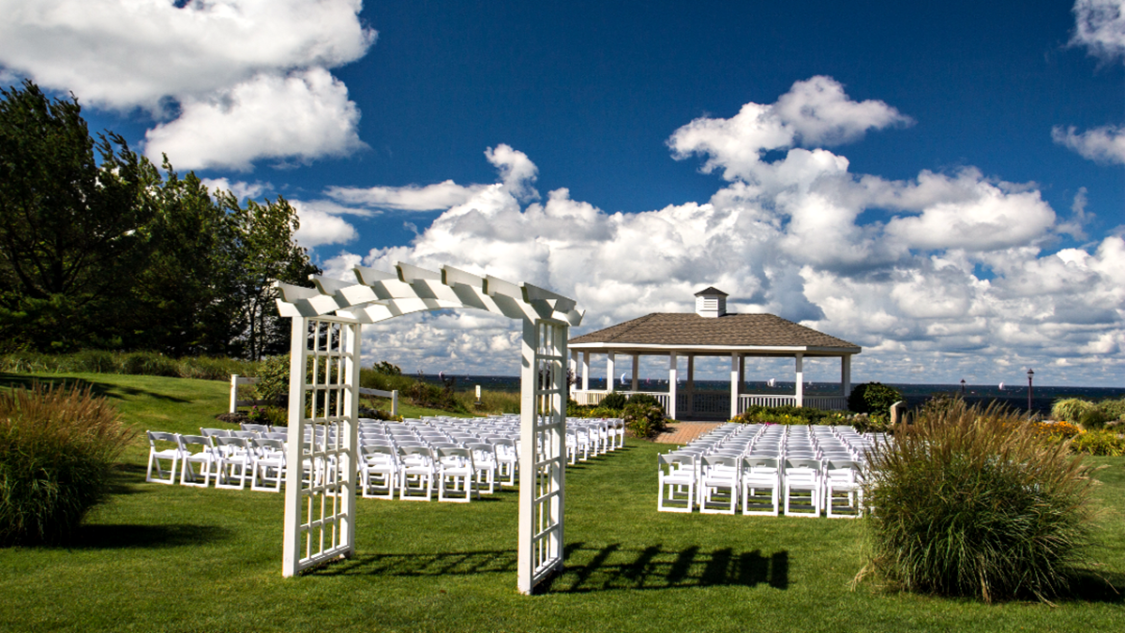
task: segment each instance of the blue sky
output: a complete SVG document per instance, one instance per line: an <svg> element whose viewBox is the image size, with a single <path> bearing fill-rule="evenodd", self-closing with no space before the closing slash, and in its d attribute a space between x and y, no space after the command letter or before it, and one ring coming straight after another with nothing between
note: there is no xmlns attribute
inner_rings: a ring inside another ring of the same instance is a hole
<svg viewBox="0 0 1125 633"><path fill-rule="evenodd" d="M1120 386L1125 360L1125 17L1121 0L980 3L806 2L794 7L724 2L377 2L273 0L190 2L103 0L0 1L8 19L0 29L0 77L10 84L26 77L58 93L75 92L93 129L113 128L154 158L166 151L174 166L251 197L285 195L303 215L301 240L330 275L354 265L452 265L551 287L575 297L588 313L582 332L654 311L690 311L692 291L713 284L727 291L734 310L774 312L864 346L852 372L860 381L1016 383L1029 366L1044 383ZM508 324L475 314L437 314L371 327L365 355L415 369L511 374L516 371L515 332ZM761 377L785 378L786 365L757 365ZM831 379L838 367L812 367L812 379ZM658 376L667 364L652 358L643 370Z"/></svg>

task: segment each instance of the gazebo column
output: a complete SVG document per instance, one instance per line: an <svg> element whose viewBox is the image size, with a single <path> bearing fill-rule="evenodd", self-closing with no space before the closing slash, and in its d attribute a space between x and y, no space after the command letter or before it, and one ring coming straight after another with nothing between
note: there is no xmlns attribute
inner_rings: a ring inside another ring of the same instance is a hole
<svg viewBox="0 0 1125 633"><path fill-rule="evenodd" d="M639 354L634 353L632 356L632 382L631 389L633 392L637 392L639 388Z"/></svg>
<svg viewBox="0 0 1125 633"><path fill-rule="evenodd" d="M590 352L584 350L582 353L581 367L582 379L582 390L588 392L589 388Z"/></svg>
<svg viewBox="0 0 1125 633"><path fill-rule="evenodd" d="M687 358L687 378L685 390L687 397L686 413L690 415L694 412L694 355L688 353Z"/></svg>
<svg viewBox="0 0 1125 633"><path fill-rule="evenodd" d="M677 398L677 356L676 352L671 352L669 359L669 405L666 412L669 418L674 420L677 419L677 410L676 406Z"/></svg>
<svg viewBox="0 0 1125 633"><path fill-rule="evenodd" d="M732 353L731 358L731 365L730 406L730 417L733 418L738 415L739 395L741 382L741 356L737 353Z"/></svg>
<svg viewBox="0 0 1125 633"><path fill-rule="evenodd" d="M843 355L841 358L841 394L845 399L850 395L851 387L851 370L850 365L851 355Z"/></svg>
<svg viewBox="0 0 1125 633"><path fill-rule="evenodd" d="M795 396L796 406L803 407L803 355L799 353L795 355L795 382L796 386L795 391Z"/></svg>
<svg viewBox="0 0 1125 633"><path fill-rule="evenodd" d="M611 392L615 391L614 384L615 386L615 353L611 351L607 353L607 391Z"/></svg>

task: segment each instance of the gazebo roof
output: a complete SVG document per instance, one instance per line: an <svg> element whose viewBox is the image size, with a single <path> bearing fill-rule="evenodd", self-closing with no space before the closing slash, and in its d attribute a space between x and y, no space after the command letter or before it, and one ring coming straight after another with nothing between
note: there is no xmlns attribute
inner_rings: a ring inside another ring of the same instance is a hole
<svg viewBox="0 0 1125 633"><path fill-rule="evenodd" d="M706 318L694 313L655 313L571 339L568 346L573 349L638 350L678 350L706 352L741 350L765 353L819 352L834 355L859 353L862 349L854 344L771 314L729 314L716 318Z"/></svg>

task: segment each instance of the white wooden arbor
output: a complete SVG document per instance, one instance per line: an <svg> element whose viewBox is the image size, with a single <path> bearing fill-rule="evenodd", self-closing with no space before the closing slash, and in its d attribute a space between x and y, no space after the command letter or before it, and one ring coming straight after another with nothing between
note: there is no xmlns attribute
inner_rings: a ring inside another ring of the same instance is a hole
<svg viewBox="0 0 1125 633"><path fill-rule="evenodd" d="M354 553L354 514L357 478L357 433L361 327L413 312L472 307L523 321L521 381L521 446L519 492L518 589L527 594L562 565L563 537L567 339L569 327L579 325L583 316L573 300L533 285L474 275L448 266L435 272L399 262L392 273L364 267L355 267L356 283L312 276L315 289L277 283L282 296L276 301L281 315L292 319L288 466L286 483L283 576L293 576L308 568Z"/></svg>

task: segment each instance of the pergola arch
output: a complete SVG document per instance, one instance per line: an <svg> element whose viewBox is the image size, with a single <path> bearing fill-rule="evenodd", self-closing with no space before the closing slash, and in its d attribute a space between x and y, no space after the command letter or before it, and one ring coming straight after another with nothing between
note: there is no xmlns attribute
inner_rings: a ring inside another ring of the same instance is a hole
<svg viewBox="0 0 1125 633"><path fill-rule="evenodd" d="M562 565L564 489L567 339L570 326L580 325L583 316L574 300L527 283L514 283L490 276L479 276L446 265L437 271L397 262L392 272L356 266L354 283L312 275L314 289L276 282L281 295L277 302L280 315L292 319L288 467L286 484L283 576L293 576L308 568L354 553L354 513L357 477L357 434L361 327L414 312L471 308L522 320L520 502L518 553L518 589L526 594Z"/></svg>

